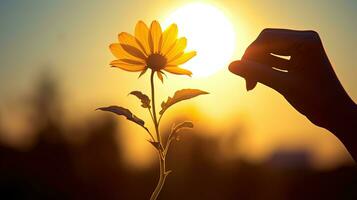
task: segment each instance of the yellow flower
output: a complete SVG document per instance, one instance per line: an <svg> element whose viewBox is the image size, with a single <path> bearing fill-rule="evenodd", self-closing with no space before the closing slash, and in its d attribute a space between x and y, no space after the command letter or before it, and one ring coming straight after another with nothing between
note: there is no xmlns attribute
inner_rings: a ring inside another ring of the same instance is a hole
<svg viewBox="0 0 357 200"><path fill-rule="evenodd" d="M110 65L127 71L136 72L141 72L140 76L145 73L148 68L152 69L157 75L162 82L163 78L163 70L174 74L191 76L192 72L188 70L179 67L179 65L183 64L196 55L195 51L184 53L187 41L185 37L177 38L178 32L177 25L175 24L170 25L163 33L160 25L157 21L153 21L149 29L145 23L140 21L136 24L135 31L135 36L125 32L123 32L118 35L119 43L110 44L110 50L117 59L111 62Z"/></svg>

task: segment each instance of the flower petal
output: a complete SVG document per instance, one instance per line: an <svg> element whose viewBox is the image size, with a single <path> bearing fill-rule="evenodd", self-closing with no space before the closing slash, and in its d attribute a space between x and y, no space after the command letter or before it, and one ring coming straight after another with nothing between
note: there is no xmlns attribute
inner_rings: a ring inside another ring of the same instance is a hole
<svg viewBox="0 0 357 200"><path fill-rule="evenodd" d="M123 49L131 55L135 57L139 58L143 60L146 60L147 57L143 54L143 52L135 47L128 45L124 44L120 44Z"/></svg>
<svg viewBox="0 0 357 200"><path fill-rule="evenodd" d="M130 54L136 57L138 57L144 59L146 58L145 53L142 46L140 42L136 40L136 38L130 34L125 32L123 32L118 35L119 42L122 46L124 50L125 50Z"/></svg>
<svg viewBox="0 0 357 200"><path fill-rule="evenodd" d="M124 44L132 46L138 49L142 49L141 48L138 42L134 36L128 33L124 32L123 32L118 35L118 39L120 44Z"/></svg>
<svg viewBox="0 0 357 200"><path fill-rule="evenodd" d="M150 48L148 39L149 35L149 30L147 26L143 21L139 21L136 25L135 30L135 36L137 40L141 43L143 50L147 56L148 55L150 54Z"/></svg>
<svg viewBox="0 0 357 200"><path fill-rule="evenodd" d="M174 45L168 52L165 56L166 56L166 57L169 61L174 59L174 58L180 54L182 54L184 50L186 47L187 43L187 39L183 37L181 38L180 38L176 41Z"/></svg>
<svg viewBox="0 0 357 200"><path fill-rule="evenodd" d="M150 31L149 40L149 44L151 51L151 53L158 53L160 44L160 41L162 33L161 27L158 21L154 20L151 24Z"/></svg>
<svg viewBox="0 0 357 200"><path fill-rule="evenodd" d="M182 75L186 75L191 76L192 74L192 72L188 70L182 68L176 67L166 67L162 70L164 70L173 74Z"/></svg>
<svg viewBox="0 0 357 200"><path fill-rule="evenodd" d="M136 65L145 65L145 63L143 62L130 59L118 59L121 61L125 63Z"/></svg>
<svg viewBox="0 0 357 200"><path fill-rule="evenodd" d="M136 72L141 71L146 69L145 65L134 65L122 62L123 61L117 60L115 60L110 63L110 66L111 64L114 68L115 67L125 70L125 71Z"/></svg>
<svg viewBox="0 0 357 200"><path fill-rule="evenodd" d="M160 52L164 55L171 49L177 39L178 31L177 25L176 24L172 24L163 32L162 37L162 45L160 49Z"/></svg>
<svg viewBox="0 0 357 200"><path fill-rule="evenodd" d="M189 60L196 55L196 51L190 51L192 52L185 53L177 58L171 61L169 61L168 65L179 65L183 64Z"/></svg>
<svg viewBox="0 0 357 200"><path fill-rule="evenodd" d="M145 60L140 58L135 57L131 55L126 51L125 51L119 43L114 43L109 46L109 47L112 53L116 58L121 59L128 59L137 61L141 62L145 62Z"/></svg>

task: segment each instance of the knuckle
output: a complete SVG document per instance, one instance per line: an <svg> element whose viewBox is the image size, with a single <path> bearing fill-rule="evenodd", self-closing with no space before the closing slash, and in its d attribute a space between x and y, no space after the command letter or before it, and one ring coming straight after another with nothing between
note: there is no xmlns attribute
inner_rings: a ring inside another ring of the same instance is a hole
<svg viewBox="0 0 357 200"><path fill-rule="evenodd" d="M271 33L274 29L270 28L264 28L261 32L258 37L258 39L260 39L264 38Z"/></svg>
<svg viewBox="0 0 357 200"><path fill-rule="evenodd" d="M315 30L310 30L309 33L313 39L318 40L320 39L320 37L318 33L319 32L313 31Z"/></svg>
<svg viewBox="0 0 357 200"><path fill-rule="evenodd" d="M313 42L320 42L320 38L319 33L313 30L308 30L310 31L306 31L307 35L309 40Z"/></svg>
<svg viewBox="0 0 357 200"><path fill-rule="evenodd" d="M274 29L271 28L264 28L260 33L258 37L259 38L268 34Z"/></svg>
<svg viewBox="0 0 357 200"><path fill-rule="evenodd" d="M271 31L273 29L269 28L264 28L261 32L261 34L263 34Z"/></svg>
<svg viewBox="0 0 357 200"><path fill-rule="evenodd" d="M257 55L261 53L262 49L261 51L261 44L259 42L255 41L251 43L246 49L243 55L243 58L246 59L254 59Z"/></svg>
<svg viewBox="0 0 357 200"><path fill-rule="evenodd" d="M310 49L312 50L313 49L317 50L321 48L322 44L322 42L318 33L318 32L311 30L307 31L305 31L305 37L304 42L305 40L305 46Z"/></svg>

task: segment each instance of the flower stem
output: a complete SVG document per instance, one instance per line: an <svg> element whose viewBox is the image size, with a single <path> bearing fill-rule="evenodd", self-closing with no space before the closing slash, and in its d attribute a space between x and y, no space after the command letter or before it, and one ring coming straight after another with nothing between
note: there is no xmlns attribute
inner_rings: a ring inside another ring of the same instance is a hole
<svg viewBox="0 0 357 200"><path fill-rule="evenodd" d="M155 71L152 71L150 79L151 83L151 92L152 102L153 118L155 128L157 139L161 146L161 139L158 128L158 123L156 115L155 97L154 78Z"/></svg>
<svg viewBox="0 0 357 200"><path fill-rule="evenodd" d="M155 189L151 196L150 200L156 200L165 182L166 178L169 173L170 172L166 172L166 163L165 158L166 154L164 154L164 149L161 140L161 136L159 132L159 123L157 119L156 113L155 102L155 94L154 81L154 77L155 71L152 71L150 79L151 83L151 87L152 105L152 112L153 120L155 128L157 140L159 144L158 153L159 159L160 173L159 180Z"/></svg>
<svg viewBox="0 0 357 200"><path fill-rule="evenodd" d="M150 200L156 200L159 195L160 192L165 182L167 175L169 174L165 172L166 168L165 170L165 160L160 154L162 153L159 153L160 167L160 175L158 183L154 191L151 196Z"/></svg>

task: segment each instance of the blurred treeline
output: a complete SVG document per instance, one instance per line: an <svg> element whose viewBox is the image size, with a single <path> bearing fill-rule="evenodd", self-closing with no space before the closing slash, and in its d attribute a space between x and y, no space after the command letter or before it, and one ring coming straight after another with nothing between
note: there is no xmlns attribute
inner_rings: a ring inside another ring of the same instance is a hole
<svg viewBox="0 0 357 200"><path fill-rule="evenodd" d="M56 80L45 74L36 87L35 93L27 105L32 111L31 125L37 139L30 148L21 149L6 144L0 143L0 199L126 199L135 200L148 199L156 184L158 176L158 166L142 169L130 169L124 162L122 155L118 150L122 149L116 141L116 135L120 134L117 120L108 116L108 118L98 117L92 118L88 117L86 127L70 130L61 118L62 105ZM169 176L159 199L181 200L200 199L214 200L227 199L240 199L244 200L257 199L267 200L294 199L357 199L357 170L352 167L342 167L328 171L317 171L310 167L309 160L309 154L303 150L294 153L276 152L268 162L255 164L238 158L226 158L220 149L222 144L211 138L204 137L198 133L207 131L195 129L192 133L182 135L182 141L173 145L175 150L170 152L169 159L169 167L175 170ZM223 145L229 150L234 148L234 141L239 134L234 134ZM83 135L77 140L68 139L68 135ZM0 133L6 131L0 127Z"/></svg>

